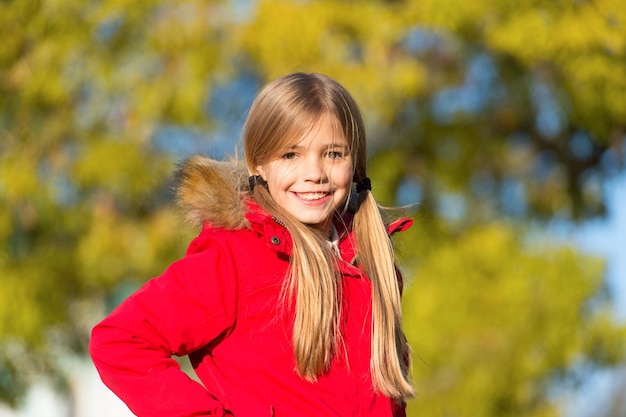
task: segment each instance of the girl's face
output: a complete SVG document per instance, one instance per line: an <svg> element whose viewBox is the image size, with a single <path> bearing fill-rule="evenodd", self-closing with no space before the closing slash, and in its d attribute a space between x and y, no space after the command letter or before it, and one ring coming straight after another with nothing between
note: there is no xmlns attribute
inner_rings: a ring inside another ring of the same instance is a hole
<svg viewBox="0 0 626 417"><path fill-rule="evenodd" d="M342 133L337 131L333 124L333 116L323 115L311 129L296 143L280 150L276 157L257 167L257 171L267 182L269 191L278 205L301 222L316 228L325 233L329 232L334 211L346 201L351 187L353 171L352 160L347 142Z"/></svg>

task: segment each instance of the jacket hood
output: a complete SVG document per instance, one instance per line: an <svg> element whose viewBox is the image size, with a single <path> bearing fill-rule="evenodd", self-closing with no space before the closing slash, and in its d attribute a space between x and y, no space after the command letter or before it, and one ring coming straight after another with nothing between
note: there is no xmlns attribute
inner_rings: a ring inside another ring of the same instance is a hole
<svg viewBox="0 0 626 417"><path fill-rule="evenodd" d="M193 156L180 163L176 173L176 197L177 205L182 209L185 221L192 226L199 227L205 224L228 229L238 229L246 227L246 203L249 191L248 174L243 162L238 160L224 161L217 161L203 156Z"/></svg>

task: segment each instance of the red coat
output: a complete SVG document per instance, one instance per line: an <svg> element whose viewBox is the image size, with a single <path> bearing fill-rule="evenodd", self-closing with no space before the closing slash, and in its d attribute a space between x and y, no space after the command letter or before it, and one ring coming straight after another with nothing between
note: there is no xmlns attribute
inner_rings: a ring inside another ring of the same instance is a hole
<svg viewBox="0 0 626 417"><path fill-rule="evenodd" d="M316 382L308 382L297 375L291 340L293 311L280 301L281 289L288 269L291 240L285 229L265 214L255 210L246 214L250 227L235 230L206 226L191 243L184 258L174 263L161 275L148 282L93 329L90 345L90 353L104 383L125 402L136 415L150 417L215 416L232 415L240 417L287 416L405 416L404 407L373 391L369 366L371 343L371 284L358 267L349 264L354 256L352 235L345 232L340 242L342 282L342 322L343 348L332 363L331 369ZM201 384L190 378L180 370L172 355L189 357ZM402 220L391 226L390 233L410 227L410 220Z"/></svg>

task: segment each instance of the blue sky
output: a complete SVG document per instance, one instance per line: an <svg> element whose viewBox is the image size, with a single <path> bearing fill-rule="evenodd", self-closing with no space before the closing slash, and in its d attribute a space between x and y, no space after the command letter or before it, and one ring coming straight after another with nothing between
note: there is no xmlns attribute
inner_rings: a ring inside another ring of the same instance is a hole
<svg viewBox="0 0 626 417"><path fill-rule="evenodd" d="M608 213L607 218L590 221L570 232L576 245L586 252L604 257L606 261L606 275L607 285L613 296L615 317L622 323L626 324L626 171L605 182L607 196L606 201ZM607 406L606 402L610 400L616 386L624 376L617 371L610 370L594 373L587 378L579 396L575 398L565 407L564 417L589 417L597 414L599 410Z"/></svg>
<svg viewBox="0 0 626 417"><path fill-rule="evenodd" d="M607 284L615 298L615 314L622 322L626 322L626 171L613 178L606 181L607 200L606 198L608 214L606 219L589 221L581 227L574 231L573 236L577 245L586 252L603 256L607 259Z"/></svg>

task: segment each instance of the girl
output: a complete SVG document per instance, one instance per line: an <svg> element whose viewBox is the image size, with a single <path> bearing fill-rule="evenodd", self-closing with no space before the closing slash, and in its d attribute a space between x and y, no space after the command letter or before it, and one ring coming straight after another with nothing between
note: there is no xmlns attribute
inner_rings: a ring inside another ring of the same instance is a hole
<svg viewBox="0 0 626 417"><path fill-rule="evenodd" d="M246 170L198 156L185 162L179 173L178 199L189 220L203 227L200 233L191 243L184 258L172 264L162 275L148 282L93 329L89 351L104 383L139 416L153 417L164 416L405 416L404 400L414 394L409 381L409 352L401 327L400 281L389 236L410 226L411 221L403 218L385 227L366 174L365 130L359 109L347 90L325 75L297 73L282 77L266 85L257 95L243 129ZM183 373L172 356L188 355L202 385Z"/></svg>

